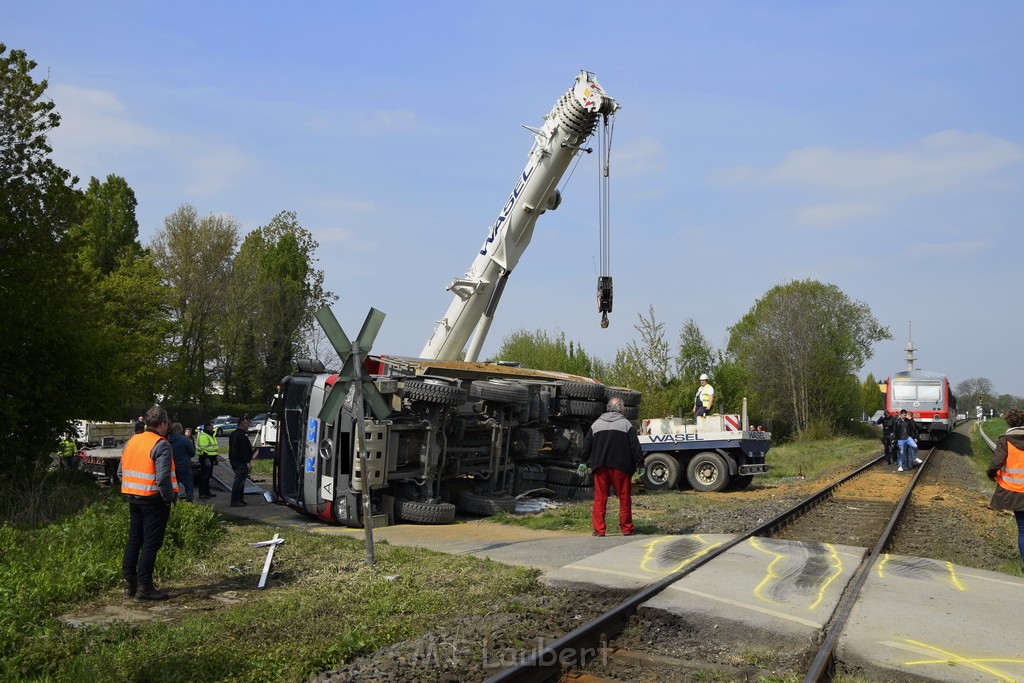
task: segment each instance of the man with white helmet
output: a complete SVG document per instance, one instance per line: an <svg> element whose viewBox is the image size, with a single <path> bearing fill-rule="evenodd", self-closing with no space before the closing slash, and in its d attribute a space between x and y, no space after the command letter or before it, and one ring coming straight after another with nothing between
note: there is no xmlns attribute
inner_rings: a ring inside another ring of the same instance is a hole
<svg viewBox="0 0 1024 683"><path fill-rule="evenodd" d="M699 378L700 386L695 396L694 411L697 417L710 414L712 405L714 400L714 389L708 382L708 374L701 374Z"/></svg>

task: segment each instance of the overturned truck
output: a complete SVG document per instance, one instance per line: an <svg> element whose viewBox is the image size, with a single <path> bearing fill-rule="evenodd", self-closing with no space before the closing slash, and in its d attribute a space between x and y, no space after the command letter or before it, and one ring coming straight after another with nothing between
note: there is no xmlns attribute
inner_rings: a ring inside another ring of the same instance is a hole
<svg viewBox="0 0 1024 683"><path fill-rule="evenodd" d="M350 388L340 411L328 422L317 417L339 378L316 361L300 361L299 371L283 379L274 410L279 424L274 476L275 494L290 508L338 525L363 526L363 477L368 478L372 523L380 526L402 521L432 524L453 523L457 510L484 516L515 510L515 494L544 487L563 498L574 499L592 496L592 481L575 473L580 446L592 421L604 412L607 401L616 395L624 400L626 418L636 420L641 396L638 391L603 385L583 377L487 363L371 356L361 365L387 405L387 418L364 418L366 458L360 457L357 445L358 415L354 389Z"/></svg>

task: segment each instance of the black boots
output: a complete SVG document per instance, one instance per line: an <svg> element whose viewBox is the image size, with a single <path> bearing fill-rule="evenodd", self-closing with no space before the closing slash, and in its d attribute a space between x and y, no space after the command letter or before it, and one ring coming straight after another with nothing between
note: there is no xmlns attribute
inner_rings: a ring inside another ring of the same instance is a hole
<svg viewBox="0 0 1024 683"><path fill-rule="evenodd" d="M169 594L154 587L153 583L139 583L134 595L137 600L152 601L164 600L168 598ZM127 587L126 592L127 595Z"/></svg>
<svg viewBox="0 0 1024 683"><path fill-rule="evenodd" d="M137 590L138 586L136 580L131 580L125 579L124 584L124 593L125 597L130 598L135 597Z"/></svg>

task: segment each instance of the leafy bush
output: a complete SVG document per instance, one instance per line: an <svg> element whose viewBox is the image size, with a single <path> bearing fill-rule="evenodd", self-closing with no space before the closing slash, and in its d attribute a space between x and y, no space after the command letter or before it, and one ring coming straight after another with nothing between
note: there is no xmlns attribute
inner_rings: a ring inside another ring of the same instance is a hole
<svg viewBox="0 0 1024 683"><path fill-rule="evenodd" d="M20 644L26 640L48 635L58 626L54 619L63 607L118 584L121 579L121 563L128 525L128 507L118 496L103 496L78 514L44 527L19 529L7 524L0 526L0 662L0 678L9 680L18 667ZM165 577L179 573L191 566L193 558L206 552L223 535L214 512L210 507L183 504L175 506L171 515L165 540L156 565L157 577Z"/></svg>

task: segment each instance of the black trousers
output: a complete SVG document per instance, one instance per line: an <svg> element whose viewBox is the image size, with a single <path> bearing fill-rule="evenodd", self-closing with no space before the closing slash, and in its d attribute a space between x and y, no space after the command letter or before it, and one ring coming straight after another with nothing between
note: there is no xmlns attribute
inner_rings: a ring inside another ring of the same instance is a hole
<svg viewBox="0 0 1024 683"><path fill-rule="evenodd" d="M210 487L216 456L209 456L199 455L200 472L197 487L199 495L207 496L211 495Z"/></svg>
<svg viewBox="0 0 1024 683"><path fill-rule="evenodd" d="M250 471L250 467L248 462L234 461L229 461L234 473L234 477L231 495L231 502L244 502L244 495L245 483Z"/></svg>
<svg viewBox="0 0 1024 683"><path fill-rule="evenodd" d="M129 531L124 553L122 569L125 580L146 584L151 584L157 554L162 545L170 513L170 505L162 500L159 496L154 496L152 501L129 501Z"/></svg>

